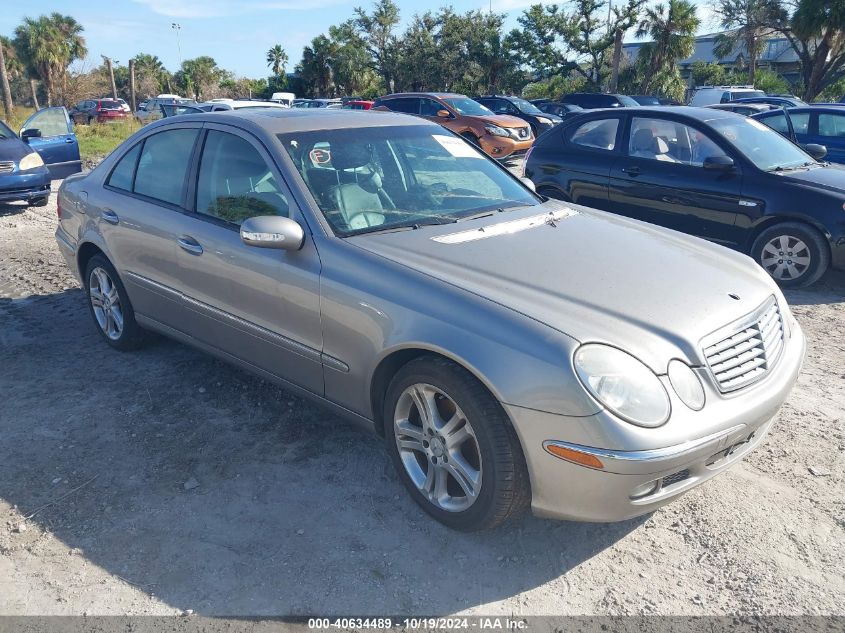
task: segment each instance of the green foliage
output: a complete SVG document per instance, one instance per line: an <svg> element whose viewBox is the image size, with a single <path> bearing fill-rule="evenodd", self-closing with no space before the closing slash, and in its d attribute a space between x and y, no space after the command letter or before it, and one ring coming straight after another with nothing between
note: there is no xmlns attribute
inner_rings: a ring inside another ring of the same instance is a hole
<svg viewBox="0 0 845 633"><path fill-rule="evenodd" d="M288 62L288 56L284 49L280 44L277 44L268 50L266 56L266 62L275 77L283 78L285 74L285 69Z"/></svg>
<svg viewBox="0 0 845 633"><path fill-rule="evenodd" d="M717 0L713 6L722 27L727 31L718 35L714 52L721 58L731 58L741 46L744 50L747 74L745 80L748 84L755 84L756 66L764 45L766 36L772 32L771 25L781 19L784 12L781 0Z"/></svg>
<svg viewBox="0 0 845 633"><path fill-rule="evenodd" d="M726 82L726 71L724 67L716 62L706 62L699 60L692 64L691 71L693 86L716 85L724 85Z"/></svg>
<svg viewBox="0 0 845 633"><path fill-rule="evenodd" d="M650 95L653 91L670 96L683 95L683 84L677 69L677 61L691 55L694 49L694 35L701 23L696 14L696 7L688 0L668 0L667 4L660 4L646 8L643 18L639 22L636 33L637 37L650 37L652 41L648 42L641 47L637 59L641 81L641 93Z"/></svg>
<svg viewBox="0 0 845 633"><path fill-rule="evenodd" d="M587 81L583 76L579 75L563 76L557 75L548 79L527 84L523 89L522 94L526 99L532 99L545 98L557 100L564 94L575 92L585 91Z"/></svg>

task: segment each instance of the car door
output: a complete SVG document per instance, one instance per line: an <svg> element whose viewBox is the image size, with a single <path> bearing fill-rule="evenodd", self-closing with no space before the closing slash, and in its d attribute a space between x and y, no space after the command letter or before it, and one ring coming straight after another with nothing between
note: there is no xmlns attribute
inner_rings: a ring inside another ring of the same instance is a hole
<svg viewBox="0 0 845 633"><path fill-rule="evenodd" d="M192 156L202 127L202 123L192 122L169 127L164 130L148 135L131 147L117 150L123 152L105 179L102 187L88 192L89 215L96 212L99 230L128 293L136 313L163 325L189 333L181 292L177 256L177 242L181 228L179 221L186 212L187 179Z"/></svg>
<svg viewBox="0 0 845 633"><path fill-rule="evenodd" d="M742 178L738 167L728 170L704 169L703 164L705 157L728 154L723 142L704 130L674 119L651 116L632 116L626 130L623 155L612 167L609 189L610 204L614 212L726 244L736 244L739 237L735 224L741 197Z"/></svg>
<svg viewBox="0 0 845 633"><path fill-rule="evenodd" d="M39 110L27 119L20 133L34 150L39 153L50 172L51 179L62 179L71 174L81 171L81 161L78 142L73 130L73 126L67 111L64 107L54 107Z"/></svg>
<svg viewBox="0 0 845 633"><path fill-rule="evenodd" d="M812 133L808 135L806 143L817 143L825 146L828 151L824 160L837 163L845 163L845 113L817 112L814 116Z"/></svg>
<svg viewBox="0 0 845 633"><path fill-rule="evenodd" d="M623 120L621 115L606 115L589 119L572 125L557 133L553 132L544 142L535 145L531 152L532 173L527 173L542 194L600 209L609 209L608 189L611 167L618 158L618 146Z"/></svg>
<svg viewBox="0 0 845 633"><path fill-rule="evenodd" d="M319 283L320 261L314 244L308 233L303 247L296 252L247 246L240 237L240 224L248 217L280 214L289 216L306 225L280 173L263 145L249 134L224 125L206 124L202 148L191 175L193 213L178 216L177 255L181 293L184 297L192 336L223 353L316 393L323 394L322 347Z"/></svg>

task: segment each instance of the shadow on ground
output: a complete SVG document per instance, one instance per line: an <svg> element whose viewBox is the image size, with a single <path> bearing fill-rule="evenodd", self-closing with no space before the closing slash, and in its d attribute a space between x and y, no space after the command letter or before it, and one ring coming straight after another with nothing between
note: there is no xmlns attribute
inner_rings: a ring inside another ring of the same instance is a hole
<svg viewBox="0 0 845 633"><path fill-rule="evenodd" d="M0 298L0 403L0 496L45 529L95 564L174 607L206 614L387 613L448 613L507 598L555 579L640 526L642 520L606 525L544 521L530 517L489 533L463 534L445 529L415 507L397 480L379 439L284 391L182 345L157 337L142 351L127 354L111 350L100 339L89 320L81 290L13 301Z"/></svg>

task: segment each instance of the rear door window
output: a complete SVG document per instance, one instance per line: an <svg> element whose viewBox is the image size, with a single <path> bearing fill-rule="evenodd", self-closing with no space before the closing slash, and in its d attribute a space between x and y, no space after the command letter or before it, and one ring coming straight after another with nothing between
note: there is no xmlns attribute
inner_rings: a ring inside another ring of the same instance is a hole
<svg viewBox="0 0 845 633"><path fill-rule="evenodd" d="M819 136L832 137L845 137L845 115L824 113L818 114L818 130Z"/></svg>
<svg viewBox="0 0 845 633"><path fill-rule="evenodd" d="M187 174L190 159L198 133L198 129L174 129L158 133L146 138L141 152L134 184L134 192L167 203L177 205L181 203L183 189Z"/></svg>
<svg viewBox="0 0 845 633"><path fill-rule="evenodd" d="M615 149L617 135L620 119L616 117L588 121L576 127L569 137L569 142L573 144L594 149L609 150Z"/></svg>
<svg viewBox="0 0 845 633"><path fill-rule="evenodd" d="M107 185L126 191L132 191L133 179L138 158L141 149L142 143L138 143L120 159L109 177Z"/></svg>
<svg viewBox="0 0 845 633"><path fill-rule="evenodd" d="M789 136L789 126L785 115L782 112L768 117L761 118L760 121L772 129L786 136Z"/></svg>
<svg viewBox="0 0 845 633"><path fill-rule="evenodd" d="M441 104L432 99L424 98L419 100L420 102L420 110L419 112L421 116L432 117L437 117L439 111L445 109Z"/></svg>

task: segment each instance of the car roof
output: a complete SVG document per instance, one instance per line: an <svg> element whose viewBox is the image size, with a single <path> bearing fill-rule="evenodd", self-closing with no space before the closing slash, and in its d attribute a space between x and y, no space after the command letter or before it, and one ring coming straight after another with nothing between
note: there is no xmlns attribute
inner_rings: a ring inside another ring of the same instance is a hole
<svg viewBox="0 0 845 633"><path fill-rule="evenodd" d="M334 129L400 126L430 126L437 129L442 129L439 124L414 116L399 113L358 110L332 109L257 108L190 114L162 119L145 127L163 127L191 120L205 122L230 123L238 127L259 130L270 135Z"/></svg>
<svg viewBox="0 0 845 633"><path fill-rule="evenodd" d="M572 120L583 120L589 117L604 114L630 115L634 116L645 114L658 116L673 115L704 122L729 118L733 121L735 116L733 112L711 108L686 106L670 106L634 106L622 108L603 108L588 110L578 113L578 117L574 117Z"/></svg>
<svg viewBox="0 0 845 633"><path fill-rule="evenodd" d="M395 93L383 96L382 99L404 97L421 97L454 98L467 98L466 95L460 93L442 92L404 92L402 93Z"/></svg>

